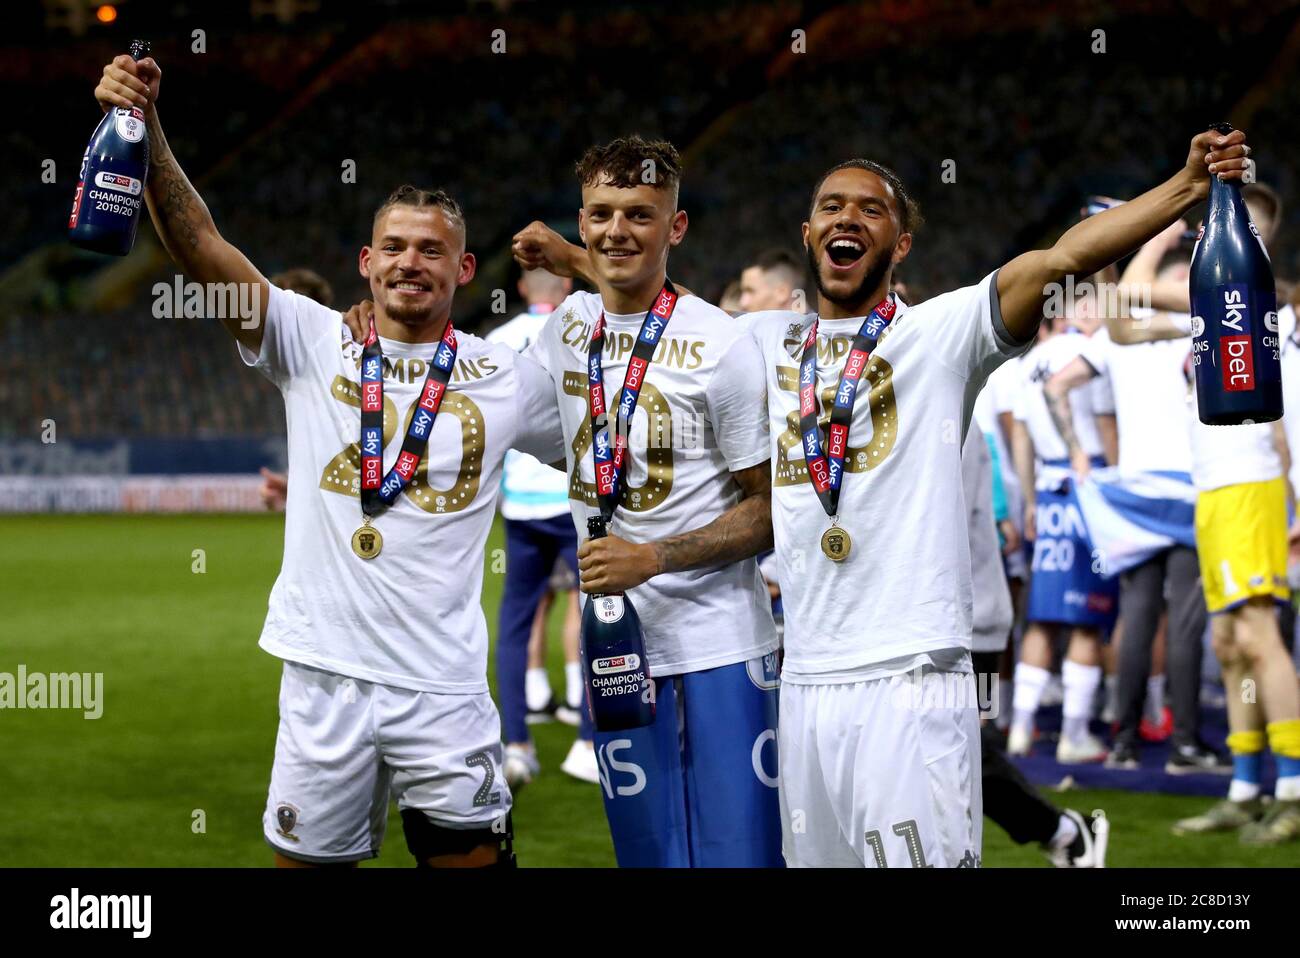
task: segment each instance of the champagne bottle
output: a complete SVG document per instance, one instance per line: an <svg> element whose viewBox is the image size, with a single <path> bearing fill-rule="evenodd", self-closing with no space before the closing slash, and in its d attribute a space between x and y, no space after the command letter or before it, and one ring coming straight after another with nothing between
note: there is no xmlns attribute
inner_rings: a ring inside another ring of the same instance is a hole
<svg viewBox="0 0 1300 958"><path fill-rule="evenodd" d="M123 256L131 251L145 202L144 189L149 163L149 143L144 114L140 109L112 107L105 113L85 151L69 223L69 238L74 245L100 253ZM136 62L148 54L149 46L144 40L132 40L129 53Z"/></svg>
<svg viewBox="0 0 1300 958"><path fill-rule="evenodd" d="M638 615L629 598L621 593L589 596L583 610L580 642L588 703L596 731L615 731L643 727L653 723L655 714L654 687L646 659L644 637ZM603 517L595 516L588 519L589 537L602 538L607 534Z"/></svg>
<svg viewBox="0 0 1300 958"><path fill-rule="evenodd" d="M1283 412L1275 284L1268 255L1250 217L1237 182L1224 182L1212 176L1208 209L1192 259L1189 284L1192 313L1193 354L1199 417L1207 425L1230 425L1269 422L1281 418ZM1226 135L1233 127L1222 122L1210 128Z"/></svg>

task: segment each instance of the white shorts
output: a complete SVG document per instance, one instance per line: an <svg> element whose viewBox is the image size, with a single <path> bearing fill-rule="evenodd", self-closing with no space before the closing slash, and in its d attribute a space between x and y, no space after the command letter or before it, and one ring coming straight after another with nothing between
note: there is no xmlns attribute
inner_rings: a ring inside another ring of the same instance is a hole
<svg viewBox="0 0 1300 958"><path fill-rule="evenodd" d="M435 823L446 828L481 828L503 818L511 807L511 795L500 767L503 759L498 712L488 693L465 695L412 691L353 679L285 661L279 701L280 721L268 800L263 820L265 839L280 853L302 861L325 863L356 861L377 856L384 835L391 791L401 809L420 809Z"/></svg>
<svg viewBox="0 0 1300 958"><path fill-rule="evenodd" d="M910 675L841 684L781 686L779 733L780 783L784 857L789 867L974 867L980 863L982 834L980 733L973 675L928 670L921 674L919 695ZM962 683L971 685L965 702Z"/></svg>

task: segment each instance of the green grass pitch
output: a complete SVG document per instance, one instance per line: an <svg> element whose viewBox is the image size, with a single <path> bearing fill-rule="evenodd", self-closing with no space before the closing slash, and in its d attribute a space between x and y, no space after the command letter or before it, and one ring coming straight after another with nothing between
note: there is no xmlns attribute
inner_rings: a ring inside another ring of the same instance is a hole
<svg viewBox="0 0 1300 958"><path fill-rule="evenodd" d="M103 717L87 721L79 711L0 709L0 866L266 866L271 860L260 827L276 733L279 663L255 645L282 552L282 518L267 516L27 516L0 518L0 575L6 598L0 672L103 672ZM597 786L576 782L558 770L575 730L554 724L534 727L544 773L520 795L514 813L521 866L613 866L614 860ZM1261 851L1243 848L1232 835L1195 840L1172 838L1168 823L1205 806L1205 800L1080 790L1051 798L1085 812L1104 807L1112 821L1111 866L1294 865L1295 846ZM1016 847L991 823L985 822L985 866L1044 866L1037 849ZM408 867L410 860L394 808L378 866ZM558 608L551 624L550 663L554 687L563 688ZM493 635L502 577L486 572L483 600ZM194 573L194 550L203 550L206 572ZM498 523L488 552L504 545Z"/></svg>

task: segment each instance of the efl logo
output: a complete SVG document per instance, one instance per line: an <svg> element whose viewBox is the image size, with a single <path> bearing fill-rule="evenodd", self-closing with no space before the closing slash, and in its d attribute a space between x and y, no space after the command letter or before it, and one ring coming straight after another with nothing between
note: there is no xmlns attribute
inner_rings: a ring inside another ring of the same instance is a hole
<svg viewBox="0 0 1300 958"><path fill-rule="evenodd" d="M1220 356L1223 380L1223 386L1226 391L1247 391L1255 388L1251 336L1220 337Z"/></svg>
<svg viewBox="0 0 1300 958"><path fill-rule="evenodd" d="M593 662L593 671L599 675L603 675L635 671L640 665L640 658L635 654L628 654L624 655L597 659Z"/></svg>

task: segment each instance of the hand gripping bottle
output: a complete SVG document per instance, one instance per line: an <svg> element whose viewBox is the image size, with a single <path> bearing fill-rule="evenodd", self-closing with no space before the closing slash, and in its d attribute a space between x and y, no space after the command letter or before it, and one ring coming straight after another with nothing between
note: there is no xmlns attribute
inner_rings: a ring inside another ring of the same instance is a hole
<svg viewBox="0 0 1300 958"><path fill-rule="evenodd" d="M74 245L97 252L121 256L131 251L145 202L144 189L149 163L149 144L144 115L142 110L113 107L104 115L85 151L69 223L69 238ZM130 46L130 55L137 61L147 55L149 47L145 41L133 40Z"/></svg>
<svg viewBox="0 0 1300 958"><path fill-rule="evenodd" d="M588 703L596 731L615 731L643 727L653 723L655 715L654 687L646 659L644 638L639 618L630 600L622 593L589 596L583 610L580 641ZM607 534L603 517L595 516L588 519L589 537L602 538Z"/></svg>
<svg viewBox="0 0 1300 958"><path fill-rule="evenodd" d="M1190 277L1194 368L1200 420L1210 426L1268 422L1280 419L1283 413L1276 297L1273 274L1262 240L1249 216L1238 182L1222 182L1212 175L1208 210L1192 259ZM1223 123L1210 127L1222 133L1231 132L1231 125Z"/></svg>

